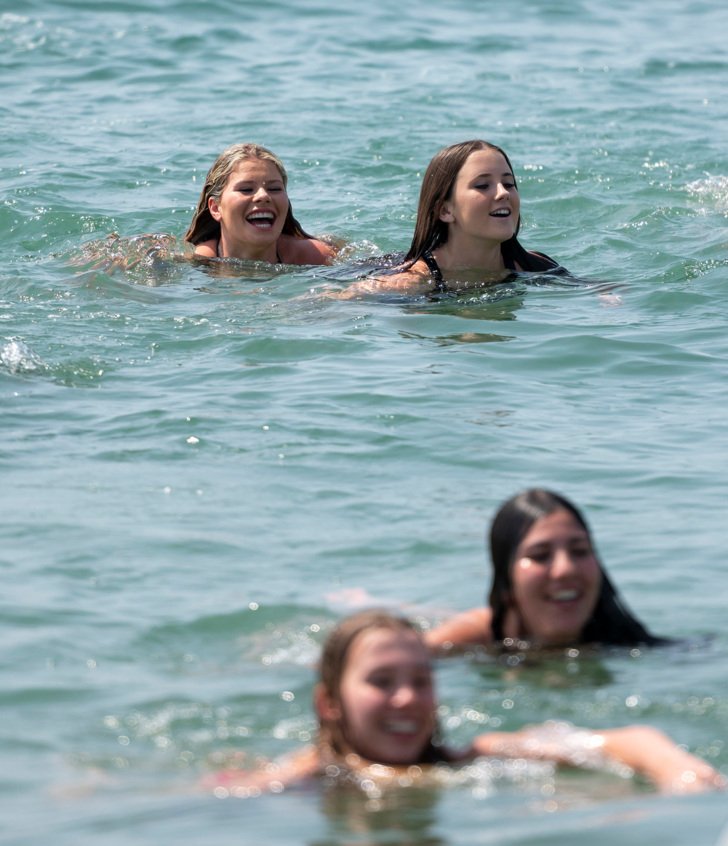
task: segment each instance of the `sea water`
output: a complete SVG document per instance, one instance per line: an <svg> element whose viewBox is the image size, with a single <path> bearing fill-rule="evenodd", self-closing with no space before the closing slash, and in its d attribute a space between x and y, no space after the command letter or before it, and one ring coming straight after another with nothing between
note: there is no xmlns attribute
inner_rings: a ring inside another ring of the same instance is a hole
<svg viewBox="0 0 728 846"><path fill-rule="evenodd" d="M728 202L725 5L716 1L648 3L544 2L234 2L30 0L0 6L0 233L0 470L2 474L0 721L0 838L11 844L394 844L715 844L728 818L725 794L666 799L641 782L615 775L485 766L453 775L452 784L394 790L380 796L309 786L251 800L218 799L198 787L205 775L225 763L247 764L299 748L315 731L310 699L319 644L338 617L368 602L401 609L427 624L483 601L488 579L483 533L499 502L529 485L554 487L585 509L606 566L631 608L651 630L681 639L677 646L649 651L561 655L512 668L485 656L439 662L440 719L451 743L465 743L474 733L555 718L593 727L649 722L728 773L728 628L725 615ZM524 244L560 259L580 284L516 282L475 296L437 302L336 301L321 295L356 278L356 262L408 248L421 178L430 156L447 144L478 136L505 147L520 179ZM210 163L223 148L240 140L266 144L288 165L293 209L307 230L346 238L347 256L334 268L233 267L229 275L148 254L133 238L146 233L184 234Z"/></svg>

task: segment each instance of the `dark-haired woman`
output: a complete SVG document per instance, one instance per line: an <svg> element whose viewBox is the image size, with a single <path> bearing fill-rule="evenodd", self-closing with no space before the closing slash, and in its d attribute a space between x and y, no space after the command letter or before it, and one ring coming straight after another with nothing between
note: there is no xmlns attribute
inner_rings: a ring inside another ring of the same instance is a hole
<svg viewBox="0 0 728 846"><path fill-rule="evenodd" d="M493 573L487 606L472 609L456 616L427 633L426 640L430 648L437 651L470 646L527 641L538 646L557 647L590 643L633 646L659 644L667 641L651 634L629 611L619 597L598 558L586 520L572 503L556 493L538 488L525 491L506 501L496 514L490 529L490 548Z"/></svg>

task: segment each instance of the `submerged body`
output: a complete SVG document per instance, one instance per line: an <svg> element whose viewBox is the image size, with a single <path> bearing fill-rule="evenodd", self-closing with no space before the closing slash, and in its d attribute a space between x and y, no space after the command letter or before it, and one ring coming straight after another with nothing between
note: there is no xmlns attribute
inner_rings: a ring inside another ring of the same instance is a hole
<svg viewBox="0 0 728 846"><path fill-rule="evenodd" d="M216 774L205 782L220 795L248 796L264 790L280 791L284 786L315 776L349 771L385 780L405 775L409 778L425 772L429 764L460 764L483 756L536 760L595 768L617 763L648 777L661 791L688 792L725 787L725 779L707 763L680 748L658 730L641 725L595 731L570 727L557 733L540 726L513 732L493 732L477 736L463 749L453 749L440 742L436 715L437 701L427 648L420 635L409 622L380 611L364 611L343 620L328 639L321 661L321 678L315 689L314 702L319 724L318 743L254 772L228 770Z"/></svg>

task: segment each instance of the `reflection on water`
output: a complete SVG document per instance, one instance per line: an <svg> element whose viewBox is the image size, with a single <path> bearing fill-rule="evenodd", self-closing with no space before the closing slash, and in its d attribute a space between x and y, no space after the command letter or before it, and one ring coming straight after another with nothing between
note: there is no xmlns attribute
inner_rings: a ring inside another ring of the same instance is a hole
<svg viewBox="0 0 728 846"><path fill-rule="evenodd" d="M430 341L434 341L439 346L450 346L460 344L475 344L499 342L513 340L508 336L499 335L492 333L488 333L468 332L443 336L437 336L430 338L420 334L401 331L399 336L404 338Z"/></svg>
<svg viewBox="0 0 728 846"><path fill-rule="evenodd" d="M419 786L415 789L404 788L392 788L382 791L375 797L360 789L336 785L322 792L321 807L331 829L324 839L310 841L317 846L342 846L349 843L364 846L386 843L401 846L444 846L447 842L433 831L439 822L436 814L440 793L438 789Z"/></svg>
<svg viewBox="0 0 728 846"><path fill-rule="evenodd" d="M459 746L487 728L517 728L551 717L594 727L649 722L727 770L728 654L722 593L725 495L726 320L725 3L665 1L658 27L651 4L537 2L489 4L487 15L473 14L474 3L247 3L244 21L218 0L192 16L190 2L95 3L34 1L0 14L0 50L14 80L3 88L0 319L4 595L2 672L5 827L25 843L190 844L289 846L318 843L581 846L714 846L726 819L724 794L667 800L633 780L583 772L392 790L377 798L353 788L294 790L242 804L188 795L215 753L273 757L298 747L316 728L310 701L316 656L327 627L344 611L323 598L352 584L406 609L467 608L483 598L483 527L504 497L537 483L559 489L587 508L623 588L652 627L680 638L716 631L712 649L570 656L490 655L437 662L447 739ZM527 244L557 257L576 276L520 275L459 296L343 302L325 295L399 263L412 234L424 166L445 145L480 135L506 148L519 175ZM296 268L224 260L194 261L179 236L186 230L210 162L223 146L243 139L269 145L290 169L293 206L314 232L331 231L349 240L335 266ZM49 802L48 786L81 780L88 769L92 796L76 802ZM473 92L486 89L488 109L473 109Z"/></svg>
<svg viewBox="0 0 728 846"><path fill-rule="evenodd" d="M614 675L601 656L608 654L608 650L587 647L545 650L530 649L525 643L521 648L517 645L512 649L481 649L468 654L482 675L490 679L491 684L499 680L511 684L521 680L527 680L529 684L539 688L569 689L583 687L599 687L610 684ZM628 659L630 651L622 649L619 654ZM639 650L635 650L635 657L639 656Z"/></svg>

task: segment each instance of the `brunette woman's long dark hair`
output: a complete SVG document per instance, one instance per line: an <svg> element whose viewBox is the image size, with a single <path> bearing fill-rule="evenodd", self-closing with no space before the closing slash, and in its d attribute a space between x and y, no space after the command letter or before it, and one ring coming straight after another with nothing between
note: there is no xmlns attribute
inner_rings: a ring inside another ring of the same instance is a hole
<svg viewBox="0 0 728 846"><path fill-rule="evenodd" d="M448 224L440 220L440 211L444 202L450 198L458 174L471 153L482 150L492 150L502 155L515 179L515 174L509 158L503 149L487 141L476 139L455 144L440 150L429 163L421 185L415 229L410 247L404 261L414 263L427 251L431 251L448 241ZM522 270L534 272L550 270L557 266L552 260L526 250L517 239L521 221L519 216L515 234L501 245L501 253L507 266L519 266Z"/></svg>

